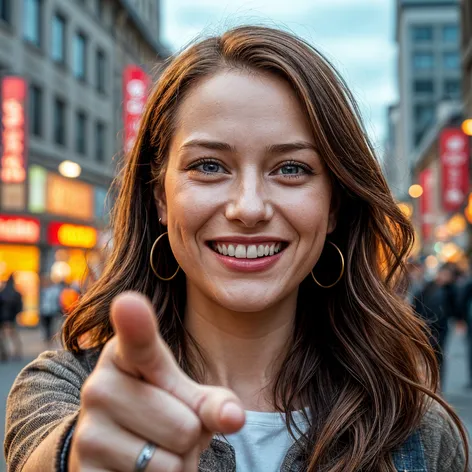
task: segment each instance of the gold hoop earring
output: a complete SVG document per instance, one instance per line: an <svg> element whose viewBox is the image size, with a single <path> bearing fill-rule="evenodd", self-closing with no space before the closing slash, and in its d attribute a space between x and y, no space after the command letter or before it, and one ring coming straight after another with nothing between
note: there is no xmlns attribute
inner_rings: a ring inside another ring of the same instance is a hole
<svg viewBox="0 0 472 472"><path fill-rule="evenodd" d="M344 258L342 253L338 246L332 242L327 240L327 242L333 246L336 249L340 256L341 260L341 272L339 276L334 283L333 283L329 285L323 285L318 282L313 273L313 270L310 272L315 283L322 288L328 289L334 287L341 279L344 273L345 267Z"/></svg>
<svg viewBox="0 0 472 472"><path fill-rule="evenodd" d="M160 276L154 266L154 261L153 263L154 255L154 251L156 246L159 241L163 236L168 235L168 232L163 232L155 241L151 249L150 256L150 263L152 270L154 273L160 280L165 281L169 281L173 280L176 276L180 269L180 266L178 265L177 269L173 275L171 277L167 278Z"/></svg>

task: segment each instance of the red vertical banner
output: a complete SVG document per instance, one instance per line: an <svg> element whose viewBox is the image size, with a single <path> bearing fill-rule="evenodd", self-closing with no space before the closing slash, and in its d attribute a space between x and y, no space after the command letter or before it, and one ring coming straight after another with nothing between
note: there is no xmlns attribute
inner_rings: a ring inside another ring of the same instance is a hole
<svg viewBox="0 0 472 472"><path fill-rule="evenodd" d="M421 231L423 240L428 240L431 236L434 223L434 211L433 207L434 185L434 177L432 169L424 169L419 175L419 180L420 184L423 189L423 193L420 198L419 204L421 223Z"/></svg>
<svg viewBox="0 0 472 472"><path fill-rule="evenodd" d="M443 209L447 212L454 212L460 209L468 194L469 188L469 139L460 128L447 128L442 131L439 141L441 169L442 189L442 203Z"/></svg>
<svg viewBox="0 0 472 472"><path fill-rule="evenodd" d="M2 79L1 84L1 125L0 129L1 135L1 167L0 180L4 183L22 183L26 181L27 150L26 135L27 137L26 128L27 124L26 119L25 108L27 96L27 85L25 79L21 77L13 77L7 76Z"/></svg>
<svg viewBox="0 0 472 472"><path fill-rule="evenodd" d="M135 65L128 65L123 72L123 91L124 101L123 105L124 135L124 147L125 153L129 153L133 146L136 138L141 118L147 98L150 85L150 78L143 69Z"/></svg>

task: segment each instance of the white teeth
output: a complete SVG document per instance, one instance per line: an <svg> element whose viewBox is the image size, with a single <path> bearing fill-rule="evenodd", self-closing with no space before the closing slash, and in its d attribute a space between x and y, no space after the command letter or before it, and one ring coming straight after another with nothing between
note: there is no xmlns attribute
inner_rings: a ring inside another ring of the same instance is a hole
<svg viewBox="0 0 472 472"><path fill-rule="evenodd" d="M246 258L246 247L243 245L239 244L236 248L235 253L235 257L238 258Z"/></svg>
<svg viewBox="0 0 472 472"><path fill-rule="evenodd" d="M282 243L275 243L271 245L250 245L236 244L238 245L213 242L212 246L215 251L223 255L243 259L245 258L250 259L255 259L259 257L271 256L280 252L282 248Z"/></svg>
<svg viewBox="0 0 472 472"><path fill-rule="evenodd" d="M257 251L257 249L255 245L249 245L247 249L247 256L245 256L249 259L256 259L258 254Z"/></svg>

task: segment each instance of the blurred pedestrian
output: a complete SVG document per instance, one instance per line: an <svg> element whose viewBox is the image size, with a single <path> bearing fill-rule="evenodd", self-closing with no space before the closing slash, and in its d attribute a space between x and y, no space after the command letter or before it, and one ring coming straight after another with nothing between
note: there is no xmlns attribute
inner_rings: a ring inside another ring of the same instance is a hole
<svg viewBox="0 0 472 472"><path fill-rule="evenodd" d="M12 358L18 360L22 358L22 347L21 338L17 328L16 319L18 314L22 312L23 308L23 304L21 294L16 290L14 280L14 275L11 273L3 289L0 293L1 325L2 336L6 346L9 339L13 345ZM8 356L8 349L6 349L7 354Z"/></svg>
<svg viewBox="0 0 472 472"><path fill-rule="evenodd" d="M424 273L424 266L420 260L412 260L414 259L408 261L407 265L407 269L408 287L406 297L409 303L413 306L414 301L418 294L420 294L423 289L425 284Z"/></svg>
<svg viewBox="0 0 472 472"><path fill-rule="evenodd" d="M53 283L49 277L45 278L43 283L44 285L41 291L40 306L40 320L44 335L44 341L49 348L51 347L53 341L53 337L55 333L55 325L62 313L60 299L62 293L66 286L65 282Z"/></svg>
<svg viewBox="0 0 472 472"><path fill-rule="evenodd" d="M466 385L466 388L472 389L472 273L470 273L469 276L465 282L462 291L461 308L466 327L467 358L468 368L468 377Z"/></svg>
<svg viewBox="0 0 472 472"><path fill-rule="evenodd" d="M435 351L440 369L441 384L443 384L445 372L444 353L449 330L449 320L460 318L460 310L455 277L457 276L452 264L446 264L439 268L434 279L424 285L422 289L418 290L415 294L413 301L413 308L427 323L431 331L430 342Z"/></svg>

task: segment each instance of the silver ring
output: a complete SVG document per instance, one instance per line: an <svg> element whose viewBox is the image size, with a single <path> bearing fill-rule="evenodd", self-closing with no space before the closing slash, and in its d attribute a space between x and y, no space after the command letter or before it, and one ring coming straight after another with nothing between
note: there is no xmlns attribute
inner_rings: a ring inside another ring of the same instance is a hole
<svg viewBox="0 0 472 472"><path fill-rule="evenodd" d="M134 472L144 472L146 468L151 460L157 448L157 446L151 443L147 443L143 448L140 453L136 461L135 466Z"/></svg>

